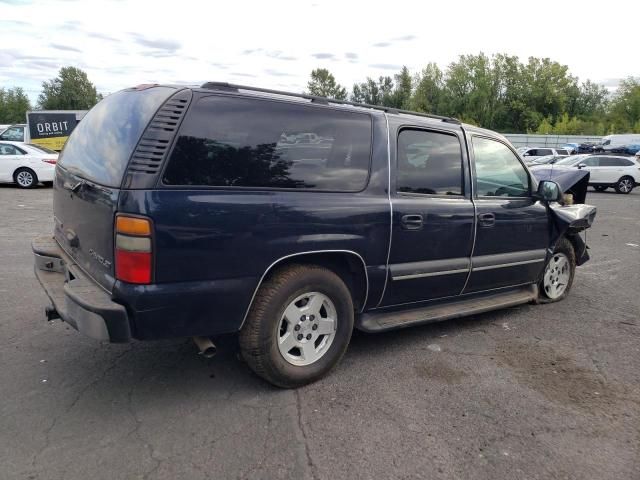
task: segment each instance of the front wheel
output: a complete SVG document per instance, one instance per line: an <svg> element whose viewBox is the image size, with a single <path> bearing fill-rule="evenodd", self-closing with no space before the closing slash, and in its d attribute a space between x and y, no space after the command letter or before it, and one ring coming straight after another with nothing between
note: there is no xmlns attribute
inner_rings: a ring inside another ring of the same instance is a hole
<svg viewBox="0 0 640 480"><path fill-rule="evenodd" d="M574 279L576 263L574 250L572 245L567 238L563 237L558 242L551 257L547 263L542 279L539 284L539 303L548 303L560 301L567 296L571 288Z"/></svg>
<svg viewBox="0 0 640 480"><path fill-rule="evenodd" d="M626 194L630 193L633 189L635 185L634 179L628 176L626 176L621 178L615 186L616 192L620 194Z"/></svg>
<svg viewBox="0 0 640 480"><path fill-rule="evenodd" d="M21 188L32 188L37 185L38 181L36 173L32 170L28 168L19 168L14 174L14 182Z"/></svg>
<svg viewBox="0 0 640 480"><path fill-rule="evenodd" d="M349 289L336 273L323 267L311 265L295 265L287 267L276 273L260 287L239 337L242 356L254 372L274 385L285 388L294 388L316 381L325 375L340 361L349 343L354 323L354 307Z"/></svg>

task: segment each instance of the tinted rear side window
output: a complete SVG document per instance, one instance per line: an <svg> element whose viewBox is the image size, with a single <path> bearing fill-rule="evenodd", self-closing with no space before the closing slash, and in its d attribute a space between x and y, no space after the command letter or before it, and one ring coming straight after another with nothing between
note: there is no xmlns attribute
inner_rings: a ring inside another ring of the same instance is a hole
<svg viewBox="0 0 640 480"><path fill-rule="evenodd" d="M600 160L599 166L609 167L626 166L631 166L634 164L630 160L619 158L612 158L602 157Z"/></svg>
<svg viewBox="0 0 640 480"><path fill-rule="evenodd" d="M59 164L73 173L87 179L106 186L119 187L129 159L143 132L153 115L175 89L167 87L155 87L142 90L123 90L108 96L92 108L72 132L60 157Z"/></svg>
<svg viewBox="0 0 640 480"><path fill-rule="evenodd" d="M401 131L398 140L397 191L411 193L449 195L462 195L463 191L462 156L460 143L456 135L436 132L406 129Z"/></svg>
<svg viewBox="0 0 640 480"><path fill-rule="evenodd" d="M297 188L340 191L358 191L364 188L368 179L371 144L371 118L365 114L258 99L210 96L200 99L190 110L184 122L163 178L166 185L180 185L237 187Z"/></svg>

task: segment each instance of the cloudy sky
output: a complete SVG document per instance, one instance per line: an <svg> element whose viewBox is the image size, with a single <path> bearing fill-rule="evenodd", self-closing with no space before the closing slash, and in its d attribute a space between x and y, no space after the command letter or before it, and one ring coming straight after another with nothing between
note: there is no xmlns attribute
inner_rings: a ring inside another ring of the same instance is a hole
<svg viewBox="0 0 640 480"><path fill-rule="evenodd" d="M330 1L277 1L146 1L0 0L0 87L22 86L35 101L43 81L55 76L60 66L73 65L85 70L100 92L107 93L132 85L151 82L196 83L213 80L299 91L304 90L310 71L318 66L329 68L341 84L348 86L369 76L392 75L404 64L415 73L432 60L444 68L460 54L505 52L525 59L530 56L549 57L569 66L573 74L614 88L620 78L640 75L637 47L640 43L640 2L633 0L600 2L549 0L530 2L488 0L476 1Z"/></svg>

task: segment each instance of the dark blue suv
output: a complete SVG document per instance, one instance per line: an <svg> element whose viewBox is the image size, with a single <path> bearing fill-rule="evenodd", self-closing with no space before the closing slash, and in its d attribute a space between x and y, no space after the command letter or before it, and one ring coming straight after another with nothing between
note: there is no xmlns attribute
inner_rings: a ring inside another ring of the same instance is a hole
<svg viewBox="0 0 640 480"><path fill-rule="evenodd" d="M36 274L53 304L45 310L49 319L60 318L94 339L116 342L192 336L205 354L215 350L210 338L238 332L243 357L254 371L277 386L295 387L318 379L336 365L346 350L354 327L371 333L531 302L560 300L568 294L576 267L589 258L579 232L592 224L596 208L581 204L568 206L557 182L535 180L507 140L498 134L447 118L301 95L212 82L198 88L145 85L111 94L88 113L71 135L57 164L54 188L54 234L33 240Z"/></svg>

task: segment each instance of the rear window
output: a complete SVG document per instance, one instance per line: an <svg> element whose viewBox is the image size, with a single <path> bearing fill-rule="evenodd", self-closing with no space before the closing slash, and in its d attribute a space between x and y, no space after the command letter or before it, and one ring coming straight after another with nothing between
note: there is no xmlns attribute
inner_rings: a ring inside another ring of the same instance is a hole
<svg viewBox="0 0 640 480"><path fill-rule="evenodd" d="M368 179L371 144L371 118L366 114L259 99L211 96L202 98L190 110L184 122L163 178L164 184L225 187L296 188L337 191L359 191L365 187Z"/></svg>
<svg viewBox="0 0 640 480"><path fill-rule="evenodd" d="M106 186L119 187L129 159L143 132L153 115L175 89L167 87L153 87L143 90L123 90L108 96L92 108L73 131L66 143L60 158L59 164L71 172L84 178Z"/></svg>

